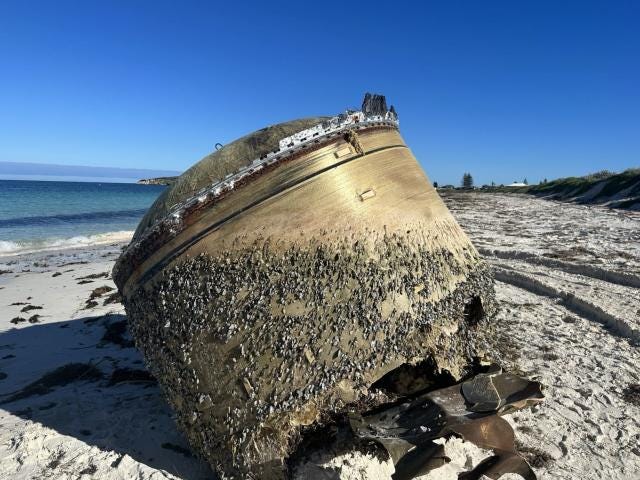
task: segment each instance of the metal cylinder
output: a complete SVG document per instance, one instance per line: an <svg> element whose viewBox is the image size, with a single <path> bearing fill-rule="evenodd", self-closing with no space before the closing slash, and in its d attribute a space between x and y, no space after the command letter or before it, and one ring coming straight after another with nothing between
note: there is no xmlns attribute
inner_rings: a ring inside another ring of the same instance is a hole
<svg viewBox="0 0 640 480"><path fill-rule="evenodd" d="M285 460L305 427L329 421L332 415L374 407L382 400L370 386L395 368L429 359L437 369L460 379L477 353L476 336L494 309L493 284L488 268L443 203L399 133L394 111L369 113L349 112L333 119L320 118L280 125L254 133L220 149L188 172L153 207L114 269L114 276L123 297L133 335L152 372L159 381L190 443L226 478L286 478ZM219 168L215 157L232 156L231 174L206 179L207 164ZM281 138L275 149L273 136Z"/></svg>

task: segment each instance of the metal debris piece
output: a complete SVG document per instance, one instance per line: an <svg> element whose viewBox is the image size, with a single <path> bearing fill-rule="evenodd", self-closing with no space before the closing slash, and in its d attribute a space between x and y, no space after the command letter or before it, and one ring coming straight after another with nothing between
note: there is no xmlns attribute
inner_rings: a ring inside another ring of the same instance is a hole
<svg viewBox="0 0 640 480"><path fill-rule="evenodd" d="M493 367L488 373L482 373L465 382L424 394L414 399L394 404L386 408L380 407L372 414L351 414L350 419L351 428L357 437L376 441L383 445L393 459L396 469L393 480L409 480L425 473L441 464L442 452L432 440L456 434L481 448L493 450L495 455L460 477L469 480L479 478L482 474L494 480L506 473L518 473L528 480L536 478L534 472L516 450L514 433L510 425L499 415L541 402L544 398L540 383L526 380Z"/></svg>
<svg viewBox="0 0 640 480"><path fill-rule="evenodd" d="M493 371L478 375L472 379L462 384L462 391L469 405L469 410L475 412L489 412L496 411L501 413L507 413L512 410L524 408L541 400L543 397L540 391L538 382L531 382L512 374Z"/></svg>

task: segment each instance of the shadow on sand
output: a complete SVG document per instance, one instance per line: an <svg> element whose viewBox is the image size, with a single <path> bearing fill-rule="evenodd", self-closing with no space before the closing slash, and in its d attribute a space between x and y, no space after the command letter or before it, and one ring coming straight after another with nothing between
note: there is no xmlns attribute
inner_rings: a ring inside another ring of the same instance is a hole
<svg viewBox="0 0 640 480"><path fill-rule="evenodd" d="M21 326L0 333L0 409L41 424L63 435L74 437L88 445L97 447L102 451L90 453L116 468L128 457L153 469L158 469L187 480L211 479L215 477L207 465L193 455L183 436L178 432L172 418L172 413L155 381L148 373L126 330L126 316L111 314L106 316L80 318L62 322ZM59 441L63 444L70 441L59 436Z"/></svg>

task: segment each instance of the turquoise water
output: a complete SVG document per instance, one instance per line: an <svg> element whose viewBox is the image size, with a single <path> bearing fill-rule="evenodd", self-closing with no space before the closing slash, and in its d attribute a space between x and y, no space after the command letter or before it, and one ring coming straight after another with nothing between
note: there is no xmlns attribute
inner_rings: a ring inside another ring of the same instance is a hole
<svg viewBox="0 0 640 480"><path fill-rule="evenodd" d="M0 180L0 254L6 254L45 248L82 245L123 238L133 231L146 211L166 186L112 183Z"/></svg>

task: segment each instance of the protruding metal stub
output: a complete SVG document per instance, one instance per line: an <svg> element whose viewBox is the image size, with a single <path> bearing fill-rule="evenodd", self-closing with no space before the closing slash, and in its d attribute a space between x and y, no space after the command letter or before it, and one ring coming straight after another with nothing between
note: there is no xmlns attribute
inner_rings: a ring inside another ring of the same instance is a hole
<svg viewBox="0 0 640 480"><path fill-rule="evenodd" d="M388 112L385 95L382 95L369 93L367 92L364 97L362 104L361 111L368 115L384 115Z"/></svg>

